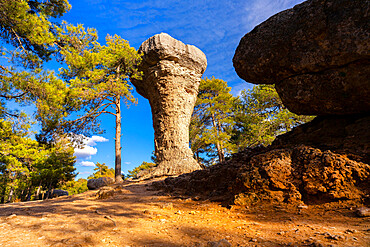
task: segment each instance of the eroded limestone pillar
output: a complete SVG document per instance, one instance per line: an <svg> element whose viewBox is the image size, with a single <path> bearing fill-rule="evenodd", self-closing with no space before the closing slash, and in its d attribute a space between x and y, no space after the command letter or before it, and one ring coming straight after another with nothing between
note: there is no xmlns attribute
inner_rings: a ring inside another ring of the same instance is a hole
<svg viewBox="0 0 370 247"><path fill-rule="evenodd" d="M191 45L186 45L167 34L162 33L154 36L145 41L140 47L139 52L143 54L143 61L140 68L143 72L143 76L142 80L132 80L137 92L149 100L151 107L153 122L155 133L155 151L159 164L157 168L153 171L152 176L171 175L190 172L201 168L193 157L193 154L189 147L189 125L194 106L197 96L199 83L207 65L206 57L204 53L196 47Z"/></svg>

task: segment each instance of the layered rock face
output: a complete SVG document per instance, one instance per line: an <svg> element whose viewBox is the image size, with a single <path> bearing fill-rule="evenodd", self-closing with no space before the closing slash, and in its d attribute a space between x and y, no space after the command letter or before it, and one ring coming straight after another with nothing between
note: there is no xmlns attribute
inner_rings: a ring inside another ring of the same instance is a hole
<svg viewBox="0 0 370 247"><path fill-rule="evenodd" d="M291 111L298 114L314 115L370 113L370 65L369 12L370 2L361 0L310 0L275 15L256 27L242 38L233 58L234 67L239 76L249 82L259 84L274 84L285 106Z"/></svg>
<svg viewBox="0 0 370 247"><path fill-rule="evenodd" d="M189 127L190 121L197 95L201 77L205 70L207 65L206 57L203 52L196 47L191 45L187 45L173 38L167 34L161 33L150 38L141 45L139 52L143 54L143 61L139 69L143 71L142 80L131 79L138 93L149 100L151 106L155 136L155 152L159 163L150 176L171 175L194 171L201 168L195 160L189 146Z"/></svg>
<svg viewBox="0 0 370 247"><path fill-rule="evenodd" d="M296 204L318 204L340 200L349 200L359 203L369 204L370 183L369 144L369 134L368 127L370 123L370 117L363 118L357 115L351 122L344 118L337 118L327 119L320 117L309 123L304 124L290 132L278 137L271 146L248 149L233 155L227 162L188 174L184 174L176 178L171 178L152 184L157 188L164 189L166 192L212 200L221 201L227 204L245 205L264 204L279 204L283 203ZM350 130L355 126L357 130ZM325 129L332 129L332 131L325 131Z"/></svg>

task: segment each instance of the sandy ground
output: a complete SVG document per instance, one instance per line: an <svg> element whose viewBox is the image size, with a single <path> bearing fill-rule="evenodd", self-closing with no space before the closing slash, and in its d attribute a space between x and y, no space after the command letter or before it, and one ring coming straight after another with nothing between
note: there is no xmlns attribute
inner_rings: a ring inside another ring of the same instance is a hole
<svg viewBox="0 0 370 247"><path fill-rule="evenodd" d="M109 198L102 200L96 198L97 191L91 191L75 196L69 196L43 201L35 201L0 205L0 246L125 246L224 246L216 243L224 238L232 246L370 246L370 217L361 218L354 215L354 209L357 205L334 203L327 205L295 207L279 206L263 206L247 208L235 208L227 209L216 202L204 201L198 201L187 198L171 197L157 191L148 190L148 182L144 182L128 184Z"/></svg>

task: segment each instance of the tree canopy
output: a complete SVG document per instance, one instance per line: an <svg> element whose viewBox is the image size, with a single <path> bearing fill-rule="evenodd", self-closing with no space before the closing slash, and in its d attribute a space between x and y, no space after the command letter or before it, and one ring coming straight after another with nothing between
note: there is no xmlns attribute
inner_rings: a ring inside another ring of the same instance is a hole
<svg viewBox="0 0 370 247"><path fill-rule="evenodd" d="M243 90L235 106L235 123L233 133L232 142L236 144L239 150L246 148L254 147L260 145L267 145L271 144L275 137L288 131L298 125L310 121L314 117L298 115L291 112L283 105L273 85L255 85L251 90Z"/></svg>
<svg viewBox="0 0 370 247"><path fill-rule="evenodd" d="M190 129L190 139L192 150L195 154L199 162L200 160L200 153L206 152L209 158L217 156L219 162L223 162L225 159L225 155L232 152L234 148L234 144L229 141L231 137L232 131L234 125L233 108L236 98L230 93L231 89L225 81L213 77L210 79L206 78L201 80L197 99L192 117Z"/></svg>
<svg viewBox="0 0 370 247"><path fill-rule="evenodd" d="M275 137L290 130L297 125L310 121L313 117L296 115L284 107L273 85L259 85L255 86L250 90L242 90L240 97L235 97L230 93L230 89L225 81L213 78L207 79L202 80L199 89L198 97L191 120L190 131L190 145L194 154L198 161L206 165L213 162L216 156L219 162L225 161L225 156L242 149L255 147L259 145L267 145L271 144Z"/></svg>
<svg viewBox="0 0 370 247"><path fill-rule="evenodd" d="M6 107L7 102L14 101L24 104L34 103L40 106L45 106L46 102L50 105L55 106L60 103L58 98L49 97L59 91L63 94L65 87L62 81L57 78L53 72L44 70L42 66L45 61L49 61L53 55L57 53L59 40L57 24L51 22L49 18L59 17L69 10L70 6L67 0L41 1L10 0L8 1L1 1L0 6L0 43L0 115L4 117L13 117L20 114ZM52 103L53 99L57 102Z"/></svg>
<svg viewBox="0 0 370 247"><path fill-rule="evenodd" d="M95 165L98 166L93 170L95 171L92 175L88 176L88 179L96 179L102 177L110 177L114 178L115 176L115 170L113 168L109 168L105 163L100 164L98 161Z"/></svg>
<svg viewBox="0 0 370 247"><path fill-rule="evenodd" d="M33 194L36 199L42 187L49 191L63 183L73 179L76 175L74 166L75 158L73 155L74 151L68 140L62 139L48 145L43 145L30 138L29 125L27 122L11 122L0 119L0 195L2 203L17 200L29 200Z"/></svg>

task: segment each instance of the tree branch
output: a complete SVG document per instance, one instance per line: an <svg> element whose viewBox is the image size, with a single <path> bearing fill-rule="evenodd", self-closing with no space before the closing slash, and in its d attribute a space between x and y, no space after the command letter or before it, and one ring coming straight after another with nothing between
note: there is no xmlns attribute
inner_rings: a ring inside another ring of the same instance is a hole
<svg viewBox="0 0 370 247"><path fill-rule="evenodd" d="M13 96L9 95L0 94L0 97L8 99L16 99L22 97L28 93L23 92L25 93L21 93L23 94Z"/></svg>

